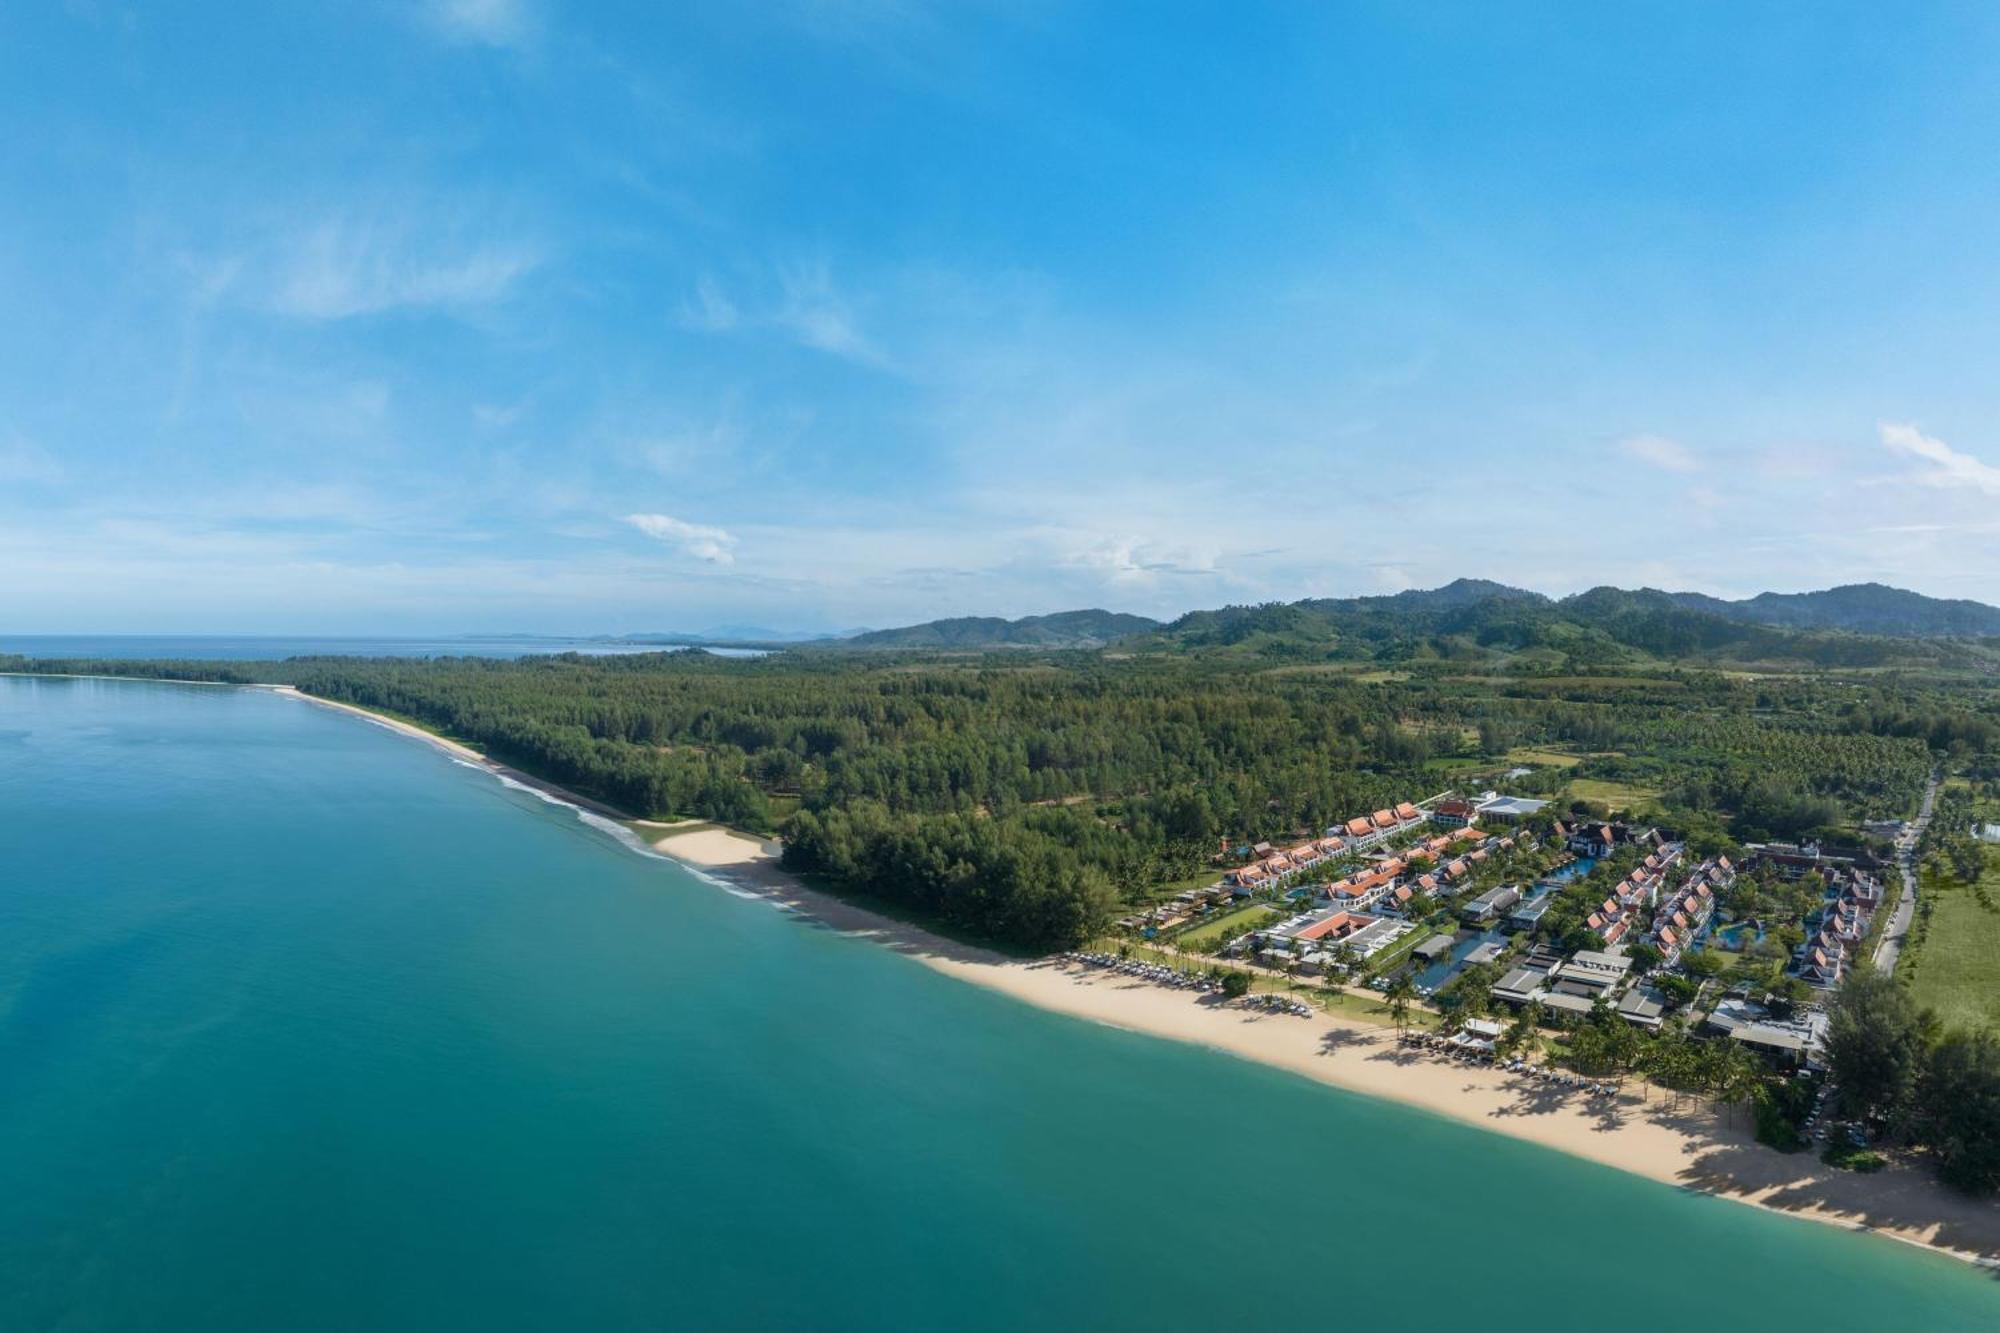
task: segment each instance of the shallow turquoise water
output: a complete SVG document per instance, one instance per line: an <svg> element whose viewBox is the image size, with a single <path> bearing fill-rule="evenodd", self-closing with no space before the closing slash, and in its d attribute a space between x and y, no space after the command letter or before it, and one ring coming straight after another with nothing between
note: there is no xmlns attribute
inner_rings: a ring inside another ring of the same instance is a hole
<svg viewBox="0 0 2000 1333"><path fill-rule="evenodd" d="M729 894L624 848L556 808L375 727L261 692L106 682L0 679L0 1329L94 1329L1235 1328L1258 1322L1373 1329L1943 1330L2000 1328L2000 1282L1907 1248L1702 1198L1215 1055L1035 1012Z"/></svg>

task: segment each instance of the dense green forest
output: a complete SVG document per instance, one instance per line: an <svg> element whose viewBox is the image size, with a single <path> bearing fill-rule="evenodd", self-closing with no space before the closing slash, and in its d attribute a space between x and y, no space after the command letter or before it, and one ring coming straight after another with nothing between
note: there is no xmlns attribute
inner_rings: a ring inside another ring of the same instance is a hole
<svg viewBox="0 0 2000 1333"><path fill-rule="evenodd" d="M482 747L494 756L640 816L696 816L785 835L789 861L969 932L1033 949L1083 941L1119 908L1208 868L1219 847L1315 830L1360 811L1498 775L1522 749L1556 748L1563 763L1531 763L1515 789L1586 792L1585 780L1645 791L1663 816L1715 838L1795 837L1850 828L1861 817L1910 814L1935 759L1972 763L2000 748L2000 716L1989 693L1964 685L1886 676L1759 675L1674 667L1618 676L1478 671L1414 659L1393 673L1220 653L1027 652L981 656L795 653L731 660L696 652L513 660L312 658L276 663L6 662L8 668L291 683L314 695L396 713Z"/></svg>

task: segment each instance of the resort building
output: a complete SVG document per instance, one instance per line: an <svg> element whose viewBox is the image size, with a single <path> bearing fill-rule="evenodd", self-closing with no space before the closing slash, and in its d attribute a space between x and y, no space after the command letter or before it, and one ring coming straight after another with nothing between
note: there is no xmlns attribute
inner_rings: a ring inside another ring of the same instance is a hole
<svg viewBox="0 0 2000 1333"><path fill-rule="evenodd" d="M1821 989L1835 989L1846 976L1853 953L1865 941L1872 917L1883 901L1883 889L1875 878L1850 868L1824 867L1817 872L1823 881L1825 897L1815 933L1797 950L1794 962L1795 973L1808 984Z"/></svg>
<svg viewBox="0 0 2000 1333"><path fill-rule="evenodd" d="M1544 992L1534 997L1548 1009L1575 1014L1589 1013L1598 999L1609 999L1631 969L1631 960L1619 954L1585 950L1578 952L1550 972Z"/></svg>
<svg viewBox="0 0 2000 1333"><path fill-rule="evenodd" d="M1598 999L1610 1000L1625 980L1633 964L1624 955L1594 951L1580 951L1566 960L1540 947L1492 988L1492 997L1519 1006L1534 1002L1553 1012L1581 1015L1589 1013Z"/></svg>
<svg viewBox="0 0 2000 1333"><path fill-rule="evenodd" d="M1656 914L1648 939L1669 964L1676 961L1713 915L1716 904L1714 886L1725 886L1735 878L1724 857L1703 862L1667 900Z"/></svg>
<svg viewBox="0 0 2000 1333"><path fill-rule="evenodd" d="M1491 989L1492 998L1519 1006L1523 1006L1537 999L1543 992L1547 978L1547 971L1523 964L1511 969Z"/></svg>
<svg viewBox="0 0 2000 1333"><path fill-rule="evenodd" d="M1468 967L1496 963L1505 951L1505 945L1496 941L1491 941L1479 945L1465 956L1464 965Z"/></svg>
<svg viewBox="0 0 2000 1333"><path fill-rule="evenodd" d="M1411 952L1413 958L1426 965L1433 964L1448 956L1454 946L1453 935L1440 933L1423 940Z"/></svg>
<svg viewBox="0 0 2000 1333"><path fill-rule="evenodd" d="M1477 808L1473 802L1458 797L1449 797L1438 801L1431 807L1430 820L1441 827L1450 828L1463 828L1478 820Z"/></svg>
<svg viewBox="0 0 2000 1333"><path fill-rule="evenodd" d="M1397 834L1422 825L1426 820L1425 812L1412 802L1401 802L1394 806L1349 819L1343 824L1330 827L1326 830L1328 836L1345 840L1349 851L1359 851L1372 847Z"/></svg>
<svg viewBox="0 0 2000 1333"><path fill-rule="evenodd" d="M1817 1009L1802 1010L1783 1020L1775 1017L1763 1006L1744 999L1729 998L1718 1003L1704 1020L1704 1027L1739 1042L1781 1067L1818 1066L1823 1055L1828 1027L1828 1015Z"/></svg>
<svg viewBox="0 0 2000 1333"><path fill-rule="evenodd" d="M1668 1008L1667 996L1648 985L1640 984L1632 987L1619 1000L1615 1008L1619 1016L1638 1026L1649 1028L1659 1028Z"/></svg>
<svg viewBox="0 0 2000 1333"><path fill-rule="evenodd" d="M1501 886L1487 891L1470 900L1460 910L1461 916L1470 923L1483 925L1493 922L1520 902L1522 895L1519 887Z"/></svg>
<svg viewBox="0 0 2000 1333"><path fill-rule="evenodd" d="M1548 805L1548 801L1517 797L1503 797L1489 792L1475 807L1476 816L1481 822L1511 824L1538 813Z"/></svg>
<svg viewBox="0 0 2000 1333"><path fill-rule="evenodd" d="M1409 923L1336 906L1301 914L1268 929L1253 932L1230 945L1231 954L1251 953L1268 966L1287 967L1298 963L1303 970L1323 970L1327 962L1344 954L1350 960L1365 960L1415 929Z"/></svg>

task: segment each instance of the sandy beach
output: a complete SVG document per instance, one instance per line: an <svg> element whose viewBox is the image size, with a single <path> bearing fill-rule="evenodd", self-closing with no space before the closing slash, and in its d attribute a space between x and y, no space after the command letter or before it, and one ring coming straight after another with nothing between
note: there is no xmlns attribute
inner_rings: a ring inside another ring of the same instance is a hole
<svg viewBox="0 0 2000 1333"><path fill-rule="evenodd" d="M429 745L457 758L560 801L622 823L631 817L623 812L496 761L476 749L415 725L359 706L312 696L288 685L269 685L254 687L353 716Z"/></svg>
<svg viewBox="0 0 2000 1333"><path fill-rule="evenodd" d="M1393 1030L1335 1013L1308 1018L1256 1012L1221 1000L1051 960L1025 961L950 940L813 888L779 867L777 844L710 824L641 822L494 763L469 748L410 725L285 689L285 693L365 718L598 814L620 819L657 851L843 933L866 939L950 975L1045 1009L1153 1036L1194 1043L1363 1094L1403 1104L1652 1179L1812 1220L1877 1233L1978 1263L2000 1266L2000 1203L1963 1198L1940 1187L1920 1165L1895 1165L1870 1176L1825 1166L1813 1153L1781 1154L1754 1142L1744 1112L1728 1118L1694 1099L1631 1091L1610 1104L1505 1072L1453 1063L1397 1046Z"/></svg>

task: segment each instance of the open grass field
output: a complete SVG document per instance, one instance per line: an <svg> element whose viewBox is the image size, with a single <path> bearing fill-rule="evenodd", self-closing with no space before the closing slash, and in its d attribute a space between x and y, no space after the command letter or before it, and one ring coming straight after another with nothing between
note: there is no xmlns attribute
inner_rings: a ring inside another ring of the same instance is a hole
<svg viewBox="0 0 2000 1333"><path fill-rule="evenodd" d="M1656 676L1608 675L1586 676L1519 677L1509 681L1510 687L1524 692L1557 693L1567 690L1635 689L1673 692L1686 690L1686 682ZM1463 676L1450 679L1478 682L1479 677Z"/></svg>
<svg viewBox="0 0 2000 1333"><path fill-rule="evenodd" d="M1577 778L1567 784L1562 794L1564 800L1586 800L1602 803L1615 812L1641 810L1656 803L1660 794L1659 790L1608 780Z"/></svg>
<svg viewBox="0 0 2000 1333"><path fill-rule="evenodd" d="M2000 1032L2000 912L1984 907L1970 887L1926 875L1919 893L1932 896L1935 903L1926 938L1912 961L1911 993L1919 1003L1935 1009L1948 1028L1982 1026ZM1989 852L1982 882L1991 901L2000 906L2000 856Z"/></svg>
<svg viewBox="0 0 2000 1333"><path fill-rule="evenodd" d="M1198 951L1211 948L1225 939L1259 927L1279 918L1281 914L1278 910L1263 904L1253 904L1213 918L1174 937L1174 943L1180 948Z"/></svg>
<svg viewBox="0 0 2000 1333"><path fill-rule="evenodd" d="M1507 752L1505 758L1510 764L1540 767L1572 767L1582 762L1581 756L1554 751L1529 747L1518 747Z"/></svg>

